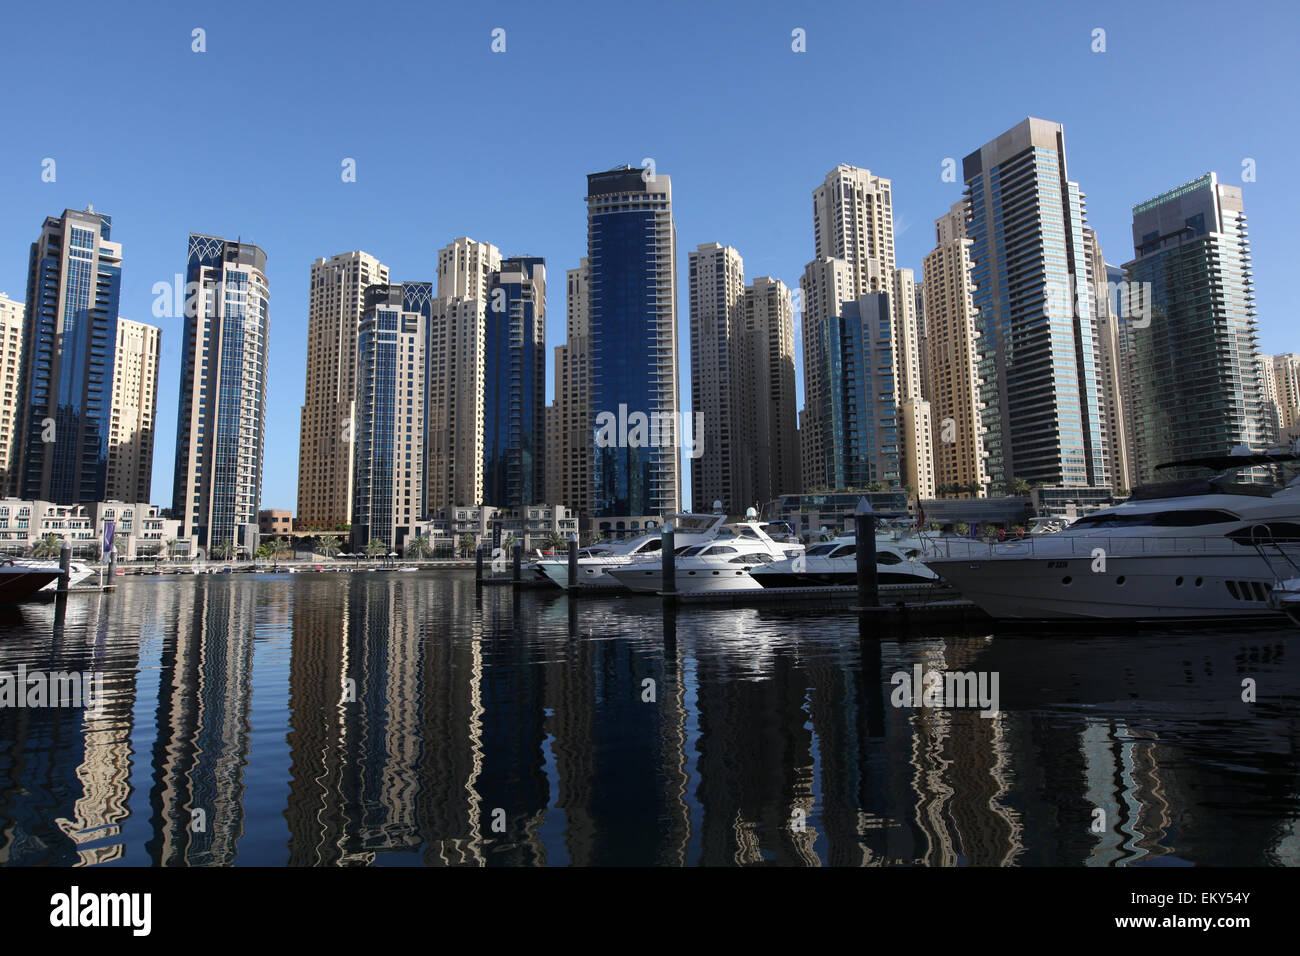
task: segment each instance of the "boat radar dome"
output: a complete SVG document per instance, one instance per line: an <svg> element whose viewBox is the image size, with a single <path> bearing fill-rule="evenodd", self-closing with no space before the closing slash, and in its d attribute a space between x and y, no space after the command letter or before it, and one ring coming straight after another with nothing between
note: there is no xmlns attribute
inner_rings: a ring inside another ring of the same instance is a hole
<svg viewBox="0 0 1300 956"><path fill-rule="evenodd" d="M756 510L752 506L746 510L746 518L752 520L758 517Z"/></svg>
<svg viewBox="0 0 1300 956"><path fill-rule="evenodd" d="M715 513L722 513L723 507L721 500L715 500L713 504L713 508Z"/></svg>

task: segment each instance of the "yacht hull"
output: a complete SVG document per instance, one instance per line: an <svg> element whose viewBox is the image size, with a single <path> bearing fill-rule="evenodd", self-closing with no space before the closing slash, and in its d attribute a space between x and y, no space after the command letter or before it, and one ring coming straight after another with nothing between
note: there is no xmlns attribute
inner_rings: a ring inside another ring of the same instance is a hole
<svg viewBox="0 0 1300 956"><path fill-rule="evenodd" d="M1244 552L1209 557L1203 553L1183 555L1109 556L1103 570L1093 571L1096 562L1090 558L927 558L925 563L993 618L1011 620L1113 620L1117 621L1281 619L1281 613L1269 605L1268 597L1276 578L1267 561L1254 553Z"/></svg>

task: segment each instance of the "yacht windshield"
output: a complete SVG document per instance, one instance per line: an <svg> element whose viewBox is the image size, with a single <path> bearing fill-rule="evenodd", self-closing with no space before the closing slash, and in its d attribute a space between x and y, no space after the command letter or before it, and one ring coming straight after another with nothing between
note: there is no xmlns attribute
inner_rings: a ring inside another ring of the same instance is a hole
<svg viewBox="0 0 1300 956"><path fill-rule="evenodd" d="M1237 516L1229 512L1213 509L1190 509L1164 512L1131 513L1122 511L1100 512L1078 518L1069 529L1084 528L1110 529L1124 527L1191 527L1226 523L1240 520Z"/></svg>

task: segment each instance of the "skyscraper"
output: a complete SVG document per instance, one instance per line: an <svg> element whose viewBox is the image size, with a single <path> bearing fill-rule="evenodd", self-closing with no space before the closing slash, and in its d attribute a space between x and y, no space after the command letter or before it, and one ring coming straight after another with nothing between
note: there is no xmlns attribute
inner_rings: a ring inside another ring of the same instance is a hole
<svg viewBox="0 0 1300 956"><path fill-rule="evenodd" d="M24 304L0 293L0 498L16 494L15 482L18 451L17 437L19 433L19 416L22 368Z"/></svg>
<svg viewBox="0 0 1300 956"><path fill-rule="evenodd" d="M898 411L900 448L900 477L903 484L911 487L913 496L919 498L933 498L935 493L935 472L933 460L931 405L921 391L922 371L920 340L921 324L916 306L917 298L913 269L895 269L891 275L892 349L894 368L895 403Z"/></svg>
<svg viewBox="0 0 1300 956"><path fill-rule="evenodd" d="M426 423L427 445L426 476L426 509L429 514L457 505L470 505L483 503L486 314L493 278L501 269L501 255L496 246L460 236L438 252L437 296L428 325L426 355Z"/></svg>
<svg viewBox="0 0 1300 956"><path fill-rule="evenodd" d="M193 290L186 308L184 341L182 348L173 499L173 516L181 521L181 536L195 536L206 554L251 554L257 543L257 512L260 500L263 459L269 330L266 253L257 246L201 234L189 235L187 289Z"/></svg>
<svg viewBox="0 0 1300 956"><path fill-rule="evenodd" d="M119 317L117 330L112 391L112 417L110 422L105 500L117 500L129 502L148 502L150 498L156 417L158 375L161 355L161 329Z"/></svg>
<svg viewBox="0 0 1300 956"><path fill-rule="evenodd" d="M965 201L953 204L949 212L935 221L936 248L923 259L925 315L925 394L931 403L932 415L935 482L940 494L967 494L983 496L987 482L977 367L977 327L971 278L970 242L965 233Z"/></svg>
<svg viewBox="0 0 1300 956"><path fill-rule="evenodd" d="M65 210L61 217L46 218L39 239L31 247L28 278L19 437L19 496L64 504L104 501L106 487L122 256L121 245L110 240L112 218L89 209L83 211Z"/></svg>
<svg viewBox="0 0 1300 956"><path fill-rule="evenodd" d="M627 166L587 176L591 399L594 457L592 513L596 516L660 515L681 509L677 342L676 238L669 176ZM643 444L635 428L596 429L597 422L613 420L630 423L635 415L661 425L650 429ZM663 427L671 424L671 436Z"/></svg>
<svg viewBox="0 0 1300 956"><path fill-rule="evenodd" d="M841 164L828 173L823 184L813 191L815 258L839 258L849 264L854 283L847 301L856 301L863 293L890 291L895 262L891 180L874 175L867 169Z"/></svg>
<svg viewBox="0 0 1300 956"><path fill-rule="evenodd" d="M1290 444L1300 437L1300 355L1293 353L1274 355L1270 358L1276 392L1276 401L1278 412L1278 441Z"/></svg>
<svg viewBox="0 0 1300 956"><path fill-rule="evenodd" d="M433 299L433 284L416 282L397 285L372 285L366 292L364 314L358 330L357 385L357 419L352 537L353 549L364 549L373 539L401 553L423 517L425 430L424 355Z"/></svg>
<svg viewBox="0 0 1300 956"><path fill-rule="evenodd" d="M506 508L517 508L544 501L546 424L545 417L545 370L546 272L544 259L533 257L513 257L502 260L499 272L491 274L484 334L484 423L483 504Z"/></svg>
<svg viewBox="0 0 1300 956"><path fill-rule="evenodd" d="M759 507L783 494L802 491L799 438L797 426L792 299L788 288L779 280L766 276L756 278L744 291L742 314L732 360L732 376L737 385L731 434L738 464L733 481L733 510L739 512L749 506ZM696 495L697 508L706 502Z"/></svg>
<svg viewBox="0 0 1300 956"><path fill-rule="evenodd" d="M1155 467L1161 463L1194 457L1223 455L1236 445L1262 446L1269 441L1257 366L1256 316L1249 241L1240 188L1221 184L1212 172L1133 207L1134 259L1124 266L1130 290L1150 324L1129 329L1127 344L1132 351L1135 471L1139 481L1148 482L1156 477Z"/></svg>
<svg viewBox="0 0 1300 956"><path fill-rule="evenodd" d="M746 412L742 405L753 398L742 391L735 355L742 323L745 288L742 257L735 248L714 243L703 243L688 254L689 278L691 379L692 412L704 415L703 454L691 461L693 506L698 510L709 509L714 501L722 501L724 509L740 513L750 502L748 494L739 488L740 472L748 467L737 436L738 417Z"/></svg>
<svg viewBox="0 0 1300 956"><path fill-rule="evenodd" d="M547 480L547 496L555 503L565 504L584 519L591 516L592 470L594 448L592 441L594 416L591 410L589 317L588 312L590 277L589 261L583 257L578 268L566 272L566 342L555 349L555 432L558 437L553 450L548 446L548 456L552 463Z"/></svg>
<svg viewBox="0 0 1300 956"><path fill-rule="evenodd" d="M1096 377L1093 303L1089 277L1085 203L1078 185L1068 179L1062 125L1030 117L963 159L975 305L978 311L982 416L990 482L1003 487L1014 478L1038 483L1108 487L1110 482L1104 455L1100 393Z"/></svg>
<svg viewBox="0 0 1300 956"><path fill-rule="evenodd" d="M314 260L310 270L307 361L304 402L301 410L297 502L297 521L302 528L336 529L350 524L352 518L358 327L364 310L364 296L368 286L388 284L388 267L366 252L355 251Z"/></svg>
<svg viewBox="0 0 1300 956"><path fill-rule="evenodd" d="M1260 384L1262 409L1267 431L1285 442L1283 424L1284 412L1279 397L1278 381L1274 362L1276 357L1260 353L1256 360L1257 372Z"/></svg>
<svg viewBox="0 0 1300 956"><path fill-rule="evenodd" d="M1125 389L1121 380L1125 373L1120 344L1120 315L1125 306L1122 281L1116 282L1120 270L1106 263L1096 232L1088 227L1085 232L1094 311L1094 336L1101 417L1104 462L1113 486L1118 493L1126 493L1129 489L1130 468L1127 433L1127 419L1124 404Z"/></svg>
<svg viewBox="0 0 1300 956"><path fill-rule="evenodd" d="M837 347L842 303L853 299L856 280L853 268L843 259L821 257L808 264L801 279L803 303L802 321L805 403L800 429L802 486L805 492L845 487L843 480L842 448L837 449L834 441L839 404L832 398L832 376L833 346Z"/></svg>
<svg viewBox="0 0 1300 956"><path fill-rule="evenodd" d="M921 392L920 328L913 272L895 269L892 182L863 168L840 164L813 192L815 260L806 267L802 282L804 297L805 418L800 431L805 452L804 489L845 488L850 475L855 483L911 484L920 496L932 494L934 483L929 406ZM837 354L889 361L889 369L836 369ZM827 388L852 386L873 388L871 396L836 395ZM874 324L882 301L891 321L882 341ZM850 407L862 409L867 420L842 421L835 417ZM847 461L849 454L868 454L871 460Z"/></svg>

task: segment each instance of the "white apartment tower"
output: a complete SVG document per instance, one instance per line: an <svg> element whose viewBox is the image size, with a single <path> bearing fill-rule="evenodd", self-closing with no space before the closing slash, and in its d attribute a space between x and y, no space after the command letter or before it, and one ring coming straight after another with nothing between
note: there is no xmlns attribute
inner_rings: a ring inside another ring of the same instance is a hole
<svg viewBox="0 0 1300 956"><path fill-rule="evenodd" d="M132 502L148 502L150 498L155 430L161 332L159 328L118 317L112 389L112 414L109 433L105 499Z"/></svg>
<svg viewBox="0 0 1300 956"><path fill-rule="evenodd" d="M493 275L500 271L502 258L498 247L461 236L438 252L437 292L427 330L426 367L427 434L426 513L431 515L444 508L482 503L484 487L484 425L485 321Z"/></svg>
<svg viewBox="0 0 1300 956"><path fill-rule="evenodd" d="M751 399L737 373L735 353L742 323L745 288L742 257L735 248L714 243L701 244L689 254L689 281L692 411L703 416L702 455L692 460L692 497L696 509L707 509L717 500L731 513L741 513L752 501L737 488L739 474L747 465L737 441L737 417L745 412L743 406Z"/></svg>
<svg viewBox="0 0 1300 956"><path fill-rule="evenodd" d="M23 320L25 309L24 303L11 299L0 292L0 498L16 494L15 479L18 446L16 442L23 348Z"/></svg>

